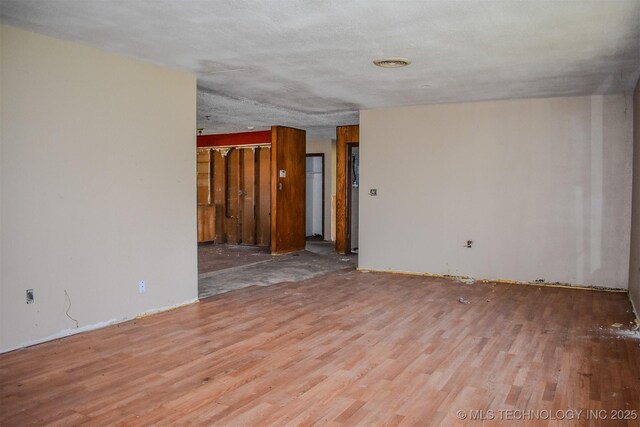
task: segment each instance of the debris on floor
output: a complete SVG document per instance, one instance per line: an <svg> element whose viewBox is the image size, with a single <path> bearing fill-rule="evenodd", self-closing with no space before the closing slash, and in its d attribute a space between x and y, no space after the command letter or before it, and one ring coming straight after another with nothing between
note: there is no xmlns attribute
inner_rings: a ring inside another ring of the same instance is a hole
<svg viewBox="0 0 640 427"><path fill-rule="evenodd" d="M611 327L615 328L619 328L623 326L622 325L621 323L613 323L611 326Z"/></svg>
<svg viewBox="0 0 640 427"><path fill-rule="evenodd" d="M459 297L458 302L462 304L470 304L470 301L467 300L462 297Z"/></svg>

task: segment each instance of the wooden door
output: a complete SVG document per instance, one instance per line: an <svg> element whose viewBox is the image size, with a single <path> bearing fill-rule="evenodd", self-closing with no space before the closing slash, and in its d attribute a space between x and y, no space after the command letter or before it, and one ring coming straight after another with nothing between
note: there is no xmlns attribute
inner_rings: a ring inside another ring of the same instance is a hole
<svg viewBox="0 0 640 427"><path fill-rule="evenodd" d="M336 203L336 251L341 254L350 253L350 247L347 246L348 240L349 227L347 199L347 192L350 185L349 181L347 155L347 144L359 144L359 125L353 125L351 126L341 126L337 127L337 176Z"/></svg>
<svg viewBox="0 0 640 427"><path fill-rule="evenodd" d="M302 130L273 125L272 130L271 161L272 184L271 235L271 253L284 253L304 249L305 245L305 213L306 191L306 132Z"/></svg>

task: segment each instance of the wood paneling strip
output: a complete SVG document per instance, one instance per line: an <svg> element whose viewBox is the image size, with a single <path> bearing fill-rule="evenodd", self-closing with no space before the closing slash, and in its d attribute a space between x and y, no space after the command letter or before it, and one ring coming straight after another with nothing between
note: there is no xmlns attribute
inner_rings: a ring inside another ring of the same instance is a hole
<svg viewBox="0 0 640 427"><path fill-rule="evenodd" d="M212 150L213 162L213 201L215 209L215 241L219 243L226 243L225 227L226 201L226 159L222 154L224 150Z"/></svg>
<svg viewBox="0 0 640 427"><path fill-rule="evenodd" d="M215 209L213 205L202 205L197 207L197 222L198 242L207 242L215 240L215 220L214 222L215 214Z"/></svg>
<svg viewBox="0 0 640 427"><path fill-rule="evenodd" d="M256 228L255 193L255 148L245 148L240 150L241 166L240 176L241 174L241 187L240 194L241 218L240 222L241 234L241 243L252 245L256 244Z"/></svg>
<svg viewBox="0 0 640 427"><path fill-rule="evenodd" d="M257 181L256 190L256 244L259 245L269 246L271 239L271 217L270 213L271 207L271 148L263 146L257 149L257 166L256 177Z"/></svg>
<svg viewBox="0 0 640 427"><path fill-rule="evenodd" d="M210 170L211 170L210 159L211 155L209 150L199 150L197 154L197 201L198 205L207 205L211 203L210 196L210 185L211 181Z"/></svg>
<svg viewBox="0 0 640 427"><path fill-rule="evenodd" d="M227 243L236 244L240 243L240 224L239 220L240 214L240 154L238 149L232 148L227 153L225 158L226 162L226 208L224 224Z"/></svg>

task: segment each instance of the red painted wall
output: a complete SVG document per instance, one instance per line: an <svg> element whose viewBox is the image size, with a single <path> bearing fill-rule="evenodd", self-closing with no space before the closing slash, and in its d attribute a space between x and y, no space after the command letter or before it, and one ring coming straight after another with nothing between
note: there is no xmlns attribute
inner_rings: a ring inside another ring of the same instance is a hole
<svg viewBox="0 0 640 427"><path fill-rule="evenodd" d="M238 145L246 145L267 144L271 144L271 130L264 130L266 131L243 132L239 133L227 134L203 135L197 136L197 147L233 146Z"/></svg>

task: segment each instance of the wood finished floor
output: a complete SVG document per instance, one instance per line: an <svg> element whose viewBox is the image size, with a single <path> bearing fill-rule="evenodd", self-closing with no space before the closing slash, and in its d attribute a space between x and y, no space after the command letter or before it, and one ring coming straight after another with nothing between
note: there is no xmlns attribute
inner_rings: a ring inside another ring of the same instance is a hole
<svg viewBox="0 0 640 427"><path fill-rule="evenodd" d="M639 425L638 421L593 420L520 422L511 420L479 421L457 420L457 410L562 410L571 409L640 410L640 340L625 330L633 319L626 294L514 285L465 284L439 279L374 273L340 272L300 282L249 288L220 295L191 306L18 351L0 355L0 425L195 425L385 425L456 426ZM623 323L622 329L611 328L613 323ZM469 304L458 302L462 296Z"/></svg>

